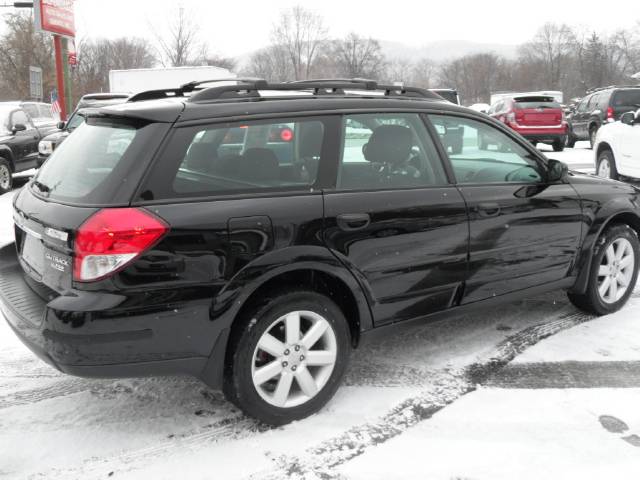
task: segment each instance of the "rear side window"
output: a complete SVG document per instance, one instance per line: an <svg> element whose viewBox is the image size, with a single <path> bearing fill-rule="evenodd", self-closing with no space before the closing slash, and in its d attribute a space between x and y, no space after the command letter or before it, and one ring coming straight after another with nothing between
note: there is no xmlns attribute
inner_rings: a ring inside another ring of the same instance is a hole
<svg viewBox="0 0 640 480"><path fill-rule="evenodd" d="M135 183L135 179L128 176L131 167L142 163L158 145L165 129L161 124L148 124L123 119L105 118L90 118L87 122L79 126L55 151L40 169L31 187L36 193L51 199L64 202L94 204L110 204L118 187L124 183L128 184Z"/></svg>
<svg viewBox="0 0 640 480"><path fill-rule="evenodd" d="M640 88L631 90L620 90L615 92L613 96L612 102L612 106L617 107L623 106L626 107L631 107L640 108Z"/></svg>
<svg viewBox="0 0 640 480"><path fill-rule="evenodd" d="M344 141L337 185L338 189L373 189L404 188L443 185L447 183L443 167L435 147L420 116L416 114L362 114L344 116L343 133Z"/></svg>
<svg viewBox="0 0 640 480"><path fill-rule="evenodd" d="M266 190L310 188L316 181L326 129L322 117L286 120L255 121L180 128L176 129L169 147L160 160L160 167L154 170L142 195L145 200L153 200L177 197L195 197Z"/></svg>

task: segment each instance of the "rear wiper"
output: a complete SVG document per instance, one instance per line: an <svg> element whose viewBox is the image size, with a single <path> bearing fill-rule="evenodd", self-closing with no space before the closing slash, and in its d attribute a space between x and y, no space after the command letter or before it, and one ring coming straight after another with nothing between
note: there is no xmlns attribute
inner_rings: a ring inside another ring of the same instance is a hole
<svg viewBox="0 0 640 480"><path fill-rule="evenodd" d="M46 185L36 180L34 180L33 183L41 192L46 193L50 193L51 189Z"/></svg>

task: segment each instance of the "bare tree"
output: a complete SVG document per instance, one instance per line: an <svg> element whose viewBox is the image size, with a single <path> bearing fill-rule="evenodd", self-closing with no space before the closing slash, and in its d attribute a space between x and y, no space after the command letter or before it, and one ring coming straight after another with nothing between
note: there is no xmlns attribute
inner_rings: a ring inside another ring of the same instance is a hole
<svg viewBox="0 0 640 480"><path fill-rule="evenodd" d="M211 54L207 54L203 61L203 65L214 66L226 69L230 71L234 71L237 66L237 60L231 57L226 57L221 55Z"/></svg>
<svg viewBox="0 0 640 480"><path fill-rule="evenodd" d="M355 33L350 33L343 39L334 41L330 52L332 59L335 64L335 69L338 76L350 78L376 78L382 73L385 63L385 59L378 41L372 38L365 38L360 36Z"/></svg>
<svg viewBox="0 0 640 480"><path fill-rule="evenodd" d="M269 81L277 82L290 80L293 76L293 68L289 59L289 55L285 48L279 45L272 45L254 53L251 57L248 66L241 72L247 75L263 78Z"/></svg>
<svg viewBox="0 0 640 480"><path fill-rule="evenodd" d="M399 58L387 63L385 71L385 77L388 82L410 84L412 79L413 71L413 66L410 60L403 58Z"/></svg>
<svg viewBox="0 0 640 480"><path fill-rule="evenodd" d="M427 58L422 58L413 64L411 76L411 85L426 88L431 88L435 87L434 83L436 75L437 67L433 61Z"/></svg>
<svg viewBox="0 0 640 480"><path fill-rule="evenodd" d="M155 66L156 60L151 49L144 40L133 38L120 38L113 40L102 39L92 40L82 40L77 44L78 63L73 72L72 77L74 84L73 92L76 100L81 96L88 93L109 91L109 71L117 69L149 68Z"/></svg>
<svg viewBox="0 0 640 480"><path fill-rule="evenodd" d="M560 25L553 23L547 23L540 28L534 37L532 41L522 46L520 50L520 56L531 61L539 61L542 68L542 78L547 88L560 88L563 75L566 71L567 64L566 62L575 44L573 31L566 25Z"/></svg>
<svg viewBox="0 0 640 480"><path fill-rule="evenodd" d="M43 69L43 88L45 96L55 87L55 75L53 45L53 40L49 35L36 33L34 27L34 21L32 15L23 13L12 13L5 16L5 33L0 39L0 62L2 66L0 70L0 96L6 100L28 99L30 94L29 71L29 66L36 66Z"/></svg>
<svg viewBox="0 0 640 480"><path fill-rule="evenodd" d="M320 48L326 40L327 30L324 25L322 17L299 5L294 7L288 12L283 12L280 18L273 28L272 35L273 43L283 48L291 65L294 80L306 79L310 77L314 63Z"/></svg>
<svg viewBox="0 0 640 480"><path fill-rule="evenodd" d="M158 45L159 56L163 65L176 67L191 65L202 62L204 57L206 57L206 48L199 38L200 27L189 14L185 11L184 7L179 6L175 17L166 28L152 28ZM165 31L166 35L157 33Z"/></svg>

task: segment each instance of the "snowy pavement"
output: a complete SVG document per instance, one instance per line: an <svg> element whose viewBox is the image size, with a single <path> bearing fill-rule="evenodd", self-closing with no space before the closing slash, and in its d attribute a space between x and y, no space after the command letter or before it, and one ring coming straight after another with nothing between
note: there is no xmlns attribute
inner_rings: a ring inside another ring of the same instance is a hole
<svg viewBox="0 0 640 480"><path fill-rule="evenodd" d="M36 358L18 341L3 320L0 324L0 477L13 479L174 478L271 479L403 479L624 478L640 471L640 449L634 445L636 434L640 435L640 384L633 384L638 377L640 328L633 322L640 317L640 290L636 290L629 306L617 314L594 320L572 308L561 291L433 324L398 328L394 333L358 349L352 357L343 387L321 412L305 420L280 428L267 428L240 414L222 395L187 377L110 380L91 380L64 376ZM592 151L582 148L546 155L568 162L573 169L588 170L592 164ZM0 197L0 244L11 240L11 193Z"/></svg>

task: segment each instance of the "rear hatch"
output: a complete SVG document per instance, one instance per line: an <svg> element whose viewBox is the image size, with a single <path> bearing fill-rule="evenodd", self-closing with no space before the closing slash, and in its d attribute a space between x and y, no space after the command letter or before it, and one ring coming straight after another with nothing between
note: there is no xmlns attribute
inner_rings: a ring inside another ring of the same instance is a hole
<svg viewBox="0 0 640 480"><path fill-rule="evenodd" d="M514 98L514 111L517 124L521 126L540 127L554 127L561 126L563 121L563 113L561 105L555 101L553 97L543 96L527 96L525 97L518 97Z"/></svg>
<svg viewBox="0 0 640 480"><path fill-rule="evenodd" d="M99 115L87 118L52 155L34 178L18 194L14 203L14 216L17 252L22 268L35 280L58 292L62 292L71 288L73 281L74 240L78 228L92 215L105 208L127 206L158 145L169 129L169 124L155 123L142 120Z"/></svg>
<svg viewBox="0 0 640 480"><path fill-rule="evenodd" d="M640 88L631 88L627 89L615 90L611 97L610 106L613 112L613 117L615 120L619 120L622 114L630 111L636 111L640 109Z"/></svg>

